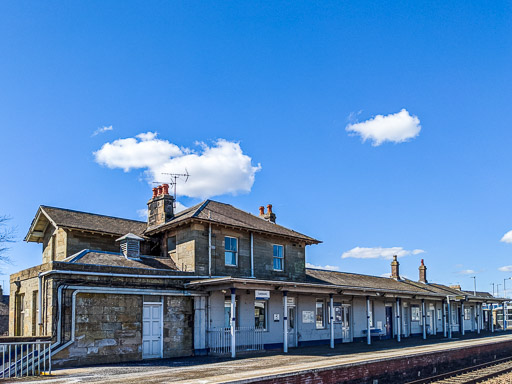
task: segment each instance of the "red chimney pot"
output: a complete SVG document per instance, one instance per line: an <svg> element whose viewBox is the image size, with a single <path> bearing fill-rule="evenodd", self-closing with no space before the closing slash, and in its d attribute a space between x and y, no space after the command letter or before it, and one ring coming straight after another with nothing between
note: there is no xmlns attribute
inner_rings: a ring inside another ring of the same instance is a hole
<svg viewBox="0 0 512 384"><path fill-rule="evenodd" d="M267 207L267 213L270 214L272 213L272 204L268 204Z"/></svg>
<svg viewBox="0 0 512 384"><path fill-rule="evenodd" d="M264 206L260 206L259 208L259 212L260 216L263 216L264 214Z"/></svg>
<svg viewBox="0 0 512 384"><path fill-rule="evenodd" d="M159 196L162 195L163 191L163 188L160 184L157 188L158 190L158 194Z"/></svg>
<svg viewBox="0 0 512 384"><path fill-rule="evenodd" d="M421 259L421 265L424 265L424 259Z"/></svg>
<svg viewBox="0 0 512 384"><path fill-rule="evenodd" d="M152 198L153 198L157 196L158 189L156 188L152 188L153 195Z"/></svg>
<svg viewBox="0 0 512 384"><path fill-rule="evenodd" d="M163 189L163 194L167 195L169 194L168 190L169 192L169 186L168 184L164 184L162 185Z"/></svg>

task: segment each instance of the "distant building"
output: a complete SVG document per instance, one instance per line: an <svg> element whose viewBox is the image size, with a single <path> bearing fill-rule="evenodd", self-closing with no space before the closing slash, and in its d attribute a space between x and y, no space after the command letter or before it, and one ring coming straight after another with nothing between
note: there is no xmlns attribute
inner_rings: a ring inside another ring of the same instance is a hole
<svg viewBox="0 0 512 384"><path fill-rule="evenodd" d="M174 200L165 185L155 188L148 204L148 223L45 206L39 207L25 241L42 243L42 264L11 275L10 335L48 335L53 337L54 365L76 365L207 354L233 354L237 352L273 348L290 348L325 343L370 342L372 338L397 338L455 332L479 332L482 327L482 304L500 301L492 297L476 295L427 281L426 265L419 265L419 282L401 278L396 257L391 264L392 278L304 268L306 247L320 241L277 224L271 205L260 207L259 215L253 215L227 204L209 200L178 213L174 213Z"/></svg>

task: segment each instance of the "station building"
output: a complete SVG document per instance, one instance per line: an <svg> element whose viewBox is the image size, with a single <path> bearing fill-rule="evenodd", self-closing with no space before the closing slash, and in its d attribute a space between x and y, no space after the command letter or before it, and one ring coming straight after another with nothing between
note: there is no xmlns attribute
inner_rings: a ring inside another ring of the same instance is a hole
<svg viewBox="0 0 512 384"><path fill-rule="evenodd" d="M226 204L208 200L178 213L174 212L174 198L169 194L167 184L154 189L148 204L148 222L143 222L45 206L39 207L25 240L42 244L42 264L10 275L10 336L51 336L54 365L67 366L210 354L235 354L274 348L287 349L309 345L364 342L385 338L427 337L438 334L448 337L455 333L476 332L492 328L492 319L485 321L482 306L501 302L488 294L464 292L459 289L428 282L426 265L421 261L418 282L401 277L397 258L392 259L390 278L305 268L306 248L321 241L277 224L271 205L261 207L257 216Z"/></svg>

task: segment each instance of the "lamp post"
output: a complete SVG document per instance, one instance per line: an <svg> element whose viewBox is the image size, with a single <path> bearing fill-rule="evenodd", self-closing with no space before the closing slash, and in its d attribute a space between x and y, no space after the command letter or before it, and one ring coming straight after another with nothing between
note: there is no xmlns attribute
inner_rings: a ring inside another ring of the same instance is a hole
<svg viewBox="0 0 512 384"><path fill-rule="evenodd" d="M474 296L476 296L476 276L473 276L470 278L474 279Z"/></svg>
<svg viewBox="0 0 512 384"><path fill-rule="evenodd" d="M493 289L493 298L495 295L495 283L489 283L492 285Z"/></svg>

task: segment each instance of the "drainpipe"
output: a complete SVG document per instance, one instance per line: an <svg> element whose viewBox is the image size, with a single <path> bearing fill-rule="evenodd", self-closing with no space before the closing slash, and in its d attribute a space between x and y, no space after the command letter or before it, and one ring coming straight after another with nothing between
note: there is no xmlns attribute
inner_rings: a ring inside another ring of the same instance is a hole
<svg viewBox="0 0 512 384"><path fill-rule="evenodd" d="M334 348L334 330L335 332L334 325L334 309L333 298L333 294L330 294L330 326L331 324L330 331L330 348Z"/></svg>
<svg viewBox="0 0 512 384"><path fill-rule="evenodd" d="M284 353L288 353L288 319L287 314L288 316L287 297L287 291L283 291L283 312L284 310L283 317L283 329L284 327L283 334L283 351Z"/></svg>
<svg viewBox="0 0 512 384"><path fill-rule="evenodd" d="M254 245L253 232L251 232L250 235L250 253L251 271L251 277L254 277Z"/></svg>
<svg viewBox="0 0 512 384"><path fill-rule="evenodd" d="M234 358L236 357L236 289L231 287L231 330L230 328L231 334L231 357Z"/></svg>
<svg viewBox="0 0 512 384"><path fill-rule="evenodd" d="M400 304L400 300L398 297L396 300L396 310L397 328L397 341L400 342L401 340L401 328L400 309L401 311Z"/></svg>
<svg viewBox="0 0 512 384"><path fill-rule="evenodd" d="M371 345L371 336L370 313L370 301L369 296L366 297L367 315L367 344L370 345Z"/></svg>
<svg viewBox="0 0 512 384"><path fill-rule="evenodd" d="M212 273L212 233L211 222L209 225L209 240L208 253L209 271L209 277L211 277Z"/></svg>
<svg viewBox="0 0 512 384"><path fill-rule="evenodd" d="M39 311L38 312L38 336L42 336L43 331L42 316L42 277L40 272L38 275L38 307Z"/></svg>
<svg viewBox="0 0 512 384"><path fill-rule="evenodd" d="M423 327L423 338L425 341L426 337L426 314L425 305L425 301L426 300L422 299L422 309Z"/></svg>

